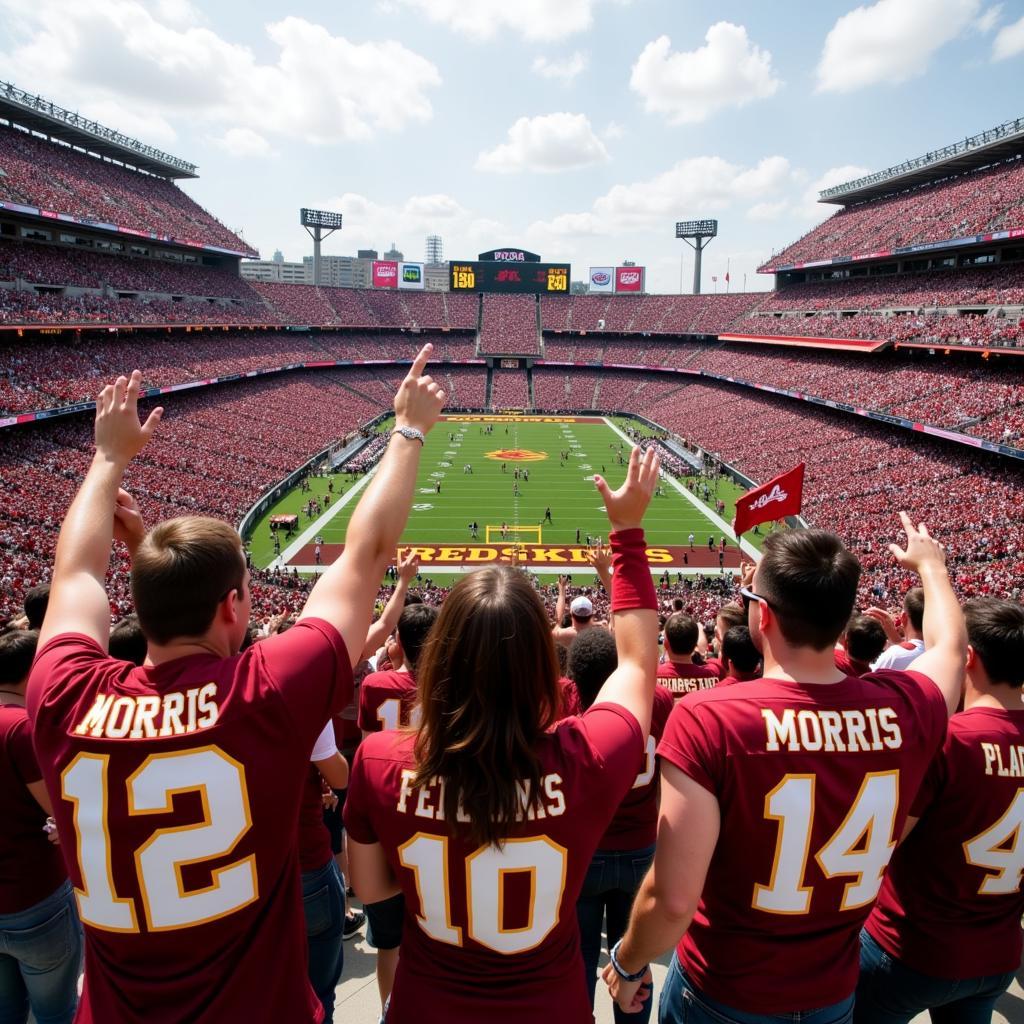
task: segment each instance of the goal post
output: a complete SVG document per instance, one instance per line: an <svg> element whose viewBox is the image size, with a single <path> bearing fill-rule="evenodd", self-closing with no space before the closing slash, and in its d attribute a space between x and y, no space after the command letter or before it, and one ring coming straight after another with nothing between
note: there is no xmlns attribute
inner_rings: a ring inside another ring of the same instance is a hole
<svg viewBox="0 0 1024 1024"><path fill-rule="evenodd" d="M485 542L489 544L500 542L529 543L542 544L542 529L541 525L531 526L510 525L505 527L505 536L502 535L502 527L498 525L485 525Z"/></svg>

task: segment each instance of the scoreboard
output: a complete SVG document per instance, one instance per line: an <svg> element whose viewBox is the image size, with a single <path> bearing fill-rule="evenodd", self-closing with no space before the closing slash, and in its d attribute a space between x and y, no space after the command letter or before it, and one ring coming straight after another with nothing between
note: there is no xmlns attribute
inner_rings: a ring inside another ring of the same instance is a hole
<svg viewBox="0 0 1024 1024"><path fill-rule="evenodd" d="M453 261L449 264L450 272L450 289L454 292L495 292L549 294L570 294L570 264L557 264L537 262L514 263L495 261Z"/></svg>

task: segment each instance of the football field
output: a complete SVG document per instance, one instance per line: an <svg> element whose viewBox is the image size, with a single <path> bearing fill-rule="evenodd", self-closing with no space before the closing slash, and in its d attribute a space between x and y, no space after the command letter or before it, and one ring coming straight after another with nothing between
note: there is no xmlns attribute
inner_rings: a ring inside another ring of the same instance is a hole
<svg viewBox="0 0 1024 1024"><path fill-rule="evenodd" d="M631 443L611 421L601 417L520 417L453 415L438 423L427 438L414 494L414 504L401 544L418 548L423 567L435 577L495 561L517 561L541 573L588 571L584 550L589 539L607 538L608 526L603 505L591 478L600 472L614 489L623 481ZM724 562L727 569L738 565L739 551L725 523L667 476L644 521L652 570L720 572L719 544L724 533L728 539ZM292 492L269 511L300 513L299 533L284 544L279 563L305 572L316 571L339 555L349 518L369 477L335 474L332 504L312 520L299 510L309 495ZM275 558L265 519L255 530L251 544L256 565L263 567ZM740 489L722 481L719 496L727 502L726 518L732 519L732 502ZM324 492L327 481L316 480L313 494ZM320 562L315 557L316 537L322 538Z"/></svg>

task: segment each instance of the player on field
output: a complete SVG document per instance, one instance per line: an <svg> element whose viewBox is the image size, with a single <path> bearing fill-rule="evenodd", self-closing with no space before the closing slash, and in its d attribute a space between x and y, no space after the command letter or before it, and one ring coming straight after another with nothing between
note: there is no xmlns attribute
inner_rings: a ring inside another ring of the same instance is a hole
<svg viewBox="0 0 1024 1024"><path fill-rule="evenodd" d="M145 1024L274 1020L311 1024L323 1017L308 978L296 837L300 799L315 738L352 693L352 661L362 650L381 577L407 519L424 435L436 421L445 396L423 369L432 346L422 349L395 397L396 427L376 474L353 513L343 554L320 576L295 627L238 653L250 618L250 585L240 538L229 524L196 516L170 520L145 533L133 500L119 487L126 468L149 440L161 417L157 410L140 426L137 408L140 372L103 389L96 403L96 455L60 530L48 610L26 696L38 753L86 931L86 979L77 1020L81 1023ZM127 541L131 553L133 601L149 646L146 664L138 668L106 656L110 609L104 583L113 537Z"/></svg>
<svg viewBox="0 0 1024 1024"><path fill-rule="evenodd" d="M861 979L857 991L855 1020L867 1024L903 1024L928 1007L934 1024L990 1022L994 1004L1007 987L1021 963L1022 874L1024 862L1024 711L1020 698L1024 679L1024 606L995 598L975 598L964 606L969 645L964 710L951 718L945 743L917 796L906 829L913 829L893 856L877 902L862 932Z"/></svg>
<svg viewBox="0 0 1024 1024"><path fill-rule="evenodd" d="M641 769L651 717L657 649L656 600L640 526L657 478L658 462L653 450L643 457L635 450L624 486L614 492L597 479L611 521L614 568L612 598L618 665L585 715L559 721L558 663L543 603L524 574L509 566L483 568L461 579L446 600L416 669L423 717L418 733L384 732L364 739L354 763L345 813L354 886L363 900L373 902L403 891L407 905L402 951L386 1019L389 1024L433 1024L484 1020L497 1024L534 1020L574 1022L592 1019L574 909L589 864L602 833Z"/></svg>
<svg viewBox="0 0 1024 1024"><path fill-rule="evenodd" d="M908 550L890 546L901 567L919 572L926 595L924 632L928 649L911 672L877 672L857 679L835 668L833 647L851 615L860 575L860 564L835 535L822 530L793 530L767 538L750 588L743 589L752 637L764 654L764 678L689 695L677 702L657 751L662 759L662 805L655 861L637 896L630 926L604 974L620 1007L638 1007L640 985L649 961L677 943L660 1005L662 1024L728 1024L798 1019L809 1024L850 1022L858 975L859 929L869 912L919 786L944 737L947 717L959 700L967 645L963 617L946 573L944 550L903 514Z"/></svg>

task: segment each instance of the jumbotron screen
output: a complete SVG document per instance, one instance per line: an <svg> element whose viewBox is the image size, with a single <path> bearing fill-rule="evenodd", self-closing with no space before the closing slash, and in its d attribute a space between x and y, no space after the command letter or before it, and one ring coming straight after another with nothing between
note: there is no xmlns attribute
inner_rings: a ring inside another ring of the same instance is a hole
<svg viewBox="0 0 1024 1024"><path fill-rule="evenodd" d="M536 262L511 263L507 262L453 261L450 265L450 289L454 292L495 292L553 294L569 294L571 269L569 264L556 264Z"/></svg>

